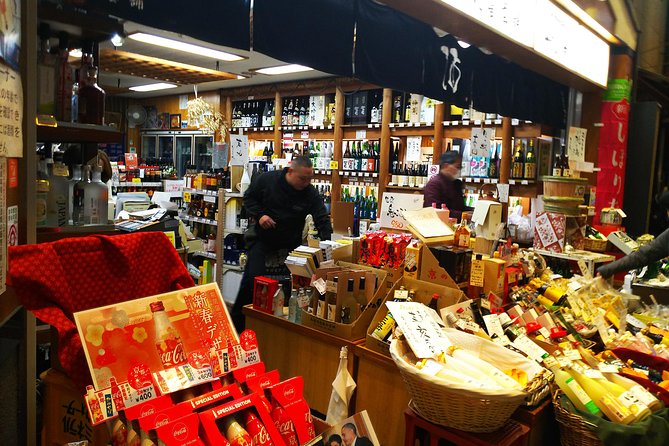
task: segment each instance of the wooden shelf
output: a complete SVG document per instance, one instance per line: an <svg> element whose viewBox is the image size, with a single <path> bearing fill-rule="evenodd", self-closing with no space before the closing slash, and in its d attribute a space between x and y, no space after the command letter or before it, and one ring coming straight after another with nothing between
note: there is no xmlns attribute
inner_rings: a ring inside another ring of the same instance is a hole
<svg viewBox="0 0 669 446"><path fill-rule="evenodd" d="M425 188L421 188L402 186L396 186L386 185L385 189L389 190L393 190L409 192L415 192L422 193L424 189Z"/></svg>
<svg viewBox="0 0 669 446"><path fill-rule="evenodd" d="M82 143L123 143L124 139L124 134L116 129L108 126L88 124L81 124L65 122L58 122L56 127L46 126L37 126L37 142L59 142Z"/></svg>

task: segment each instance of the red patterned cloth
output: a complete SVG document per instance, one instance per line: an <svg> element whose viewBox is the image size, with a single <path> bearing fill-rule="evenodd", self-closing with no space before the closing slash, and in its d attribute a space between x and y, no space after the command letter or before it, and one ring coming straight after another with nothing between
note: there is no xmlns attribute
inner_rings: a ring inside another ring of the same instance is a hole
<svg viewBox="0 0 669 446"><path fill-rule="evenodd" d="M14 287L23 306L42 321L56 327L59 334L59 359L64 369L76 385L83 387L92 381L73 316L75 312L194 286L194 282L173 246L165 234L161 232L147 232L113 236L94 236L65 239L49 243L9 247L8 256L9 261L8 284Z"/></svg>

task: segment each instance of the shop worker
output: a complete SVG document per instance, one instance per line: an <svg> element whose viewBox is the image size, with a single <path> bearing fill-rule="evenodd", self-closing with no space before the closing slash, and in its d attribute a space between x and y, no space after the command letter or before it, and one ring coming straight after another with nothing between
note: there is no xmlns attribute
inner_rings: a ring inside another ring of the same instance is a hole
<svg viewBox="0 0 669 446"><path fill-rule="evenodd" d="M311 182L313 171L311 160L305 156L296 156L290 166L281 170L263 173L253 180L243 199L244 207L250 218L249 227L245 235L247 254L247 260L238 295L232 310L232 319L239 333L244 329L244 317L242 313L242 307L252 302L254 277L265 275L267 267L280 266L290 251L300 245L303 240L302 236L306 216L311 214L321 240L330 240L332 229L329 215L320 196Z"/></svg>
<svg viewBox="0 0 669 446"><path fill-rule="evenodd" d="M443 204L450 210L450 217L460 219L463 211L471 210L465 204L462 183L459 178L462 165L462 158L458 151L451 150L442 153L439 159L440 170L438 175L433 176L424 188L424 196L423 207L431 207L434 203L437 208L441 208Z"/></svg>
<svg viewBox="0 0 669 446"><path fill-rule="evenodd" d="M669 256L669 229L667 229L652 241L626 256L615 261L601 266L597 269L597 273L606 278L608 278L621 271L628 271L644 267ZM669 192L664 192L657 200L658 204L664 209L669 219Z"/></svg>

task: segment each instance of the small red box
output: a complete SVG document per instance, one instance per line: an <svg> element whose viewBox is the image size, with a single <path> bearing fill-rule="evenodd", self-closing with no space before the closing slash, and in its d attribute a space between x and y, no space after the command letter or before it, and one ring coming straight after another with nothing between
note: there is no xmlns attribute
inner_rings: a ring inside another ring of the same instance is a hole
<svg viewBox="0 0 669 446"><path fill-rule="evenodd" d="M549 212L537 212L534 234L534 248L561 253L565 247L566 227L566 218L564 214L553 213Z"/></svg>
<svg viewBox="0 0 669 446"><path fill-rule="evenodd" d="M264 276L254 277L253 305L254 309L272 314L273 310L273 298L274 294L278 288L279 284L278 280L271 279Z"/></svg>
<svg viewBox="0 0 669 446"><path fill-rule="evenodd" d="M157 428L177 419L192 413L192 407L186 402L176 405L141 417L137 420L141 429L150 439L155 440L157 439L154 433L150 432Z"/></svg>
<svg viewBox="0 0 669 446"><path fill-rule="evenodd" d="M271 396L273 401L284 409L290 418L294 426L300 444L304 444L310 441L316 436L313 421L308 404L303 397L303 392L304 382L302 376L297 376L276 384L265 389Z"/></svg>
<svg viewBox="0 0 669 446"><path fill-rule="evenodd" d="M247 366L232 371L234 379L240 384L244 383L249 379L261 375L265 373L265 367L263 362L258 362L258 363Z"/></svg>
<svg viewBox="0 0 669 446"><path fill-rule="evenodd" d="M197 413L192 413L172 421L166 424L156 428L157 438L161 440L166 446L184 446L188 445L197 446L204 446L205 443L199 438L199 419Z"/></svg>
<svg viewBox="0 0 669 446"><path fill-rule="evenodd" d="M202 411L210 408L214 405L219 405L228 401L242 397L243 393L237 384L231 384L220 389L215 390L194 398L188 401L194 411Z"/></svg>

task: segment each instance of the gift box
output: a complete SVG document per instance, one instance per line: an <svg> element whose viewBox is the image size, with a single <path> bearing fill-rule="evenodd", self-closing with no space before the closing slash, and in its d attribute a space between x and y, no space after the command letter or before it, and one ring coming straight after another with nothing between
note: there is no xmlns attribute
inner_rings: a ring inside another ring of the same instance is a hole
<svg viewBox="0 0 669 446"><path fill-rule="evenodd" d="M538 212L536 218L534 237L534 248L559 253L563 252L565 244L566 226L566 216L563 214L548 212Z"/></svg>

